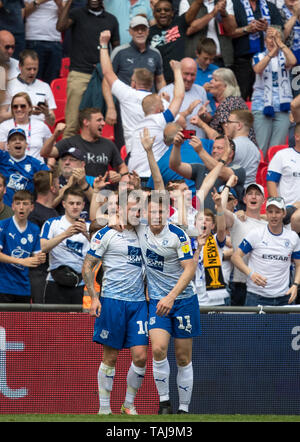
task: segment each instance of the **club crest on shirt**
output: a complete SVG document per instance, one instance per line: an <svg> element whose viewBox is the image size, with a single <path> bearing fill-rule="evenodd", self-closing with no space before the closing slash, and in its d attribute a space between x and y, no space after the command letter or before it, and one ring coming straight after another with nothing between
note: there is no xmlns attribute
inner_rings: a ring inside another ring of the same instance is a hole
<svg viewBox="0 0 300 442"><path fill-rule="evenodd" d="M107 339L109 334L109 331L108 331L104 329L103 328L100 334L100 337L103 339Z"/></svg>

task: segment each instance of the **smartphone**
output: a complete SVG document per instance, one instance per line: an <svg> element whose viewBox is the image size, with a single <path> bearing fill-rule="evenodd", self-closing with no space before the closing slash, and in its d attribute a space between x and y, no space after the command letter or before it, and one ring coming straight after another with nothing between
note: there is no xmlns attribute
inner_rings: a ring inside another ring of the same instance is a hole
<svg viewBox="0 0 300 442"><path fill-rule="evenodd" d="M45 105L45 102L39 101L37 104L37 106Z"/></svg>
<svg viewBox="0 0 300 442"><path fill-rule="evenodd" d="M191 139L191 137L196 135L196 130L182 130L182 132L185 140L186 139Z"/></svg>

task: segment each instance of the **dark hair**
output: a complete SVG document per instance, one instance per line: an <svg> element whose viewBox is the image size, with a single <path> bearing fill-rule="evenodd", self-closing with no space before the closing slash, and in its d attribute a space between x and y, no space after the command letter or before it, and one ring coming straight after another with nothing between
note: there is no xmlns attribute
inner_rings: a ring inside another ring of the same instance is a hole
<svg viewBox="0 0 300 442"><path fill-rule="evenodd" d="M98 114L98 113L102 114L102 112L100 108L93 107L91 108L85 108L79 111L79 125L81 129L83 126L83 121L86 120L90 120L92 115L94 114Z"/></svg>
<svg viewBox="0 0 300 442"><path fill-rule="evenodd" d="M60 175L58 173L58 169L57 167L52 171L42 170L35 173L34 176L34 186L36 193L41 194L47 194L49 191L51 186L52 186L54 178L56 178Z"/></svg>
<svg viewBox="0 0 300 442"><path fill-rule="evenodd" d="M63 201L65 201L69 195L77 196L82 197L83 201L85 197L85 195L84 193L80 188L73 186L68 188L64 191L63 197Z"/></svg>
<svg viewBox="0 0 300 442"><path fill-rule="evenodd" d="M30 200L30 201L33 205L34 201L34 195L30 192L26 190L20 190L16 192L15 193L13 196L13 202L18 201Z"/></svg>
<svg viewBox="0 0 300 442"><path fill-rule="evenodd" d="M22 67L23 66L26 58L31 58L34 60L39 60L39 58L37 52L33 50L29 49L24 49L26 50L21 51L19 55L19 63Z"/></svg>
<svg viewBox="0 0 300 442"><path fill-rule="evenodd" d="M215 41L211 38L203 37L205 38L199 39L196 50L196 54L197 53L200 55L202 51L212 56L214 56L216 55L216 51L217 49Z"/></svg>

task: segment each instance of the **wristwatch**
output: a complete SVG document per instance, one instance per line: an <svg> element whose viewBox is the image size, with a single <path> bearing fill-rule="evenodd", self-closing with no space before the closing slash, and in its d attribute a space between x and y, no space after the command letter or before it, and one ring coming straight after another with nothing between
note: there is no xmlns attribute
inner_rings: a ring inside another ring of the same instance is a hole
<svg viewBox="0 0 300 442"><path fill-rule="evenodd" d="M299 287L300 284L295 282L294 281L292 285L296 285L295 286Z"/></svg>
<svg viewBox="0 0 300 442"><path fill-rule="evenodd" d="M108 46L104 44L102 46L100 43L100 48L103 49L108 49Z"/></svg>
<svg viewBox="0 0 300 442"><path fill-rule="evenodd" d="M223 165L226 165L226 161L222 159L220 159L217 161L223 163Z"/></svg>
<svg viewBox="0 0 300 442"><path fill-rule="evenodd" d="M248 34L249 33L247 29L247 26L245 26L245 28L244 26L242 30L243 34Z"/></svg>
<svg viewBox="0 0 300 442"><path fill-rule="evenodd" d="M37 0L33 0L33 3L35 7L38 7L40 5Z"/></svg>

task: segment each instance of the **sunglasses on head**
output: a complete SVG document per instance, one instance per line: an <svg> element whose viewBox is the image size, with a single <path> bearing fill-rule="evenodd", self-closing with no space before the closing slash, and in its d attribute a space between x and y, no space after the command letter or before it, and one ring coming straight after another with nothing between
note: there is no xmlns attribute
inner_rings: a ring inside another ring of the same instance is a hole
<svg viewBox="0 0 300 442"><path fill-rule="evenodd" d="M282 202L283 200L283 198L281 197L270 197L266 200L269 202L271 201Z"/></svg>
<svg viewBox="0 0 300 442"><path fill-rule="evenodd" d="M13 104L12 107L13 109L17 109L19 108L24 109L26 108L26 104Z"/></svg>

